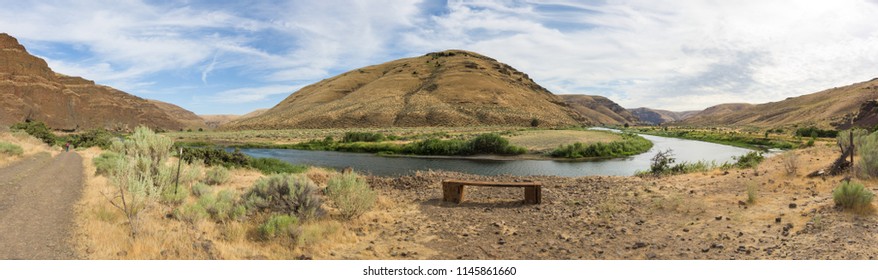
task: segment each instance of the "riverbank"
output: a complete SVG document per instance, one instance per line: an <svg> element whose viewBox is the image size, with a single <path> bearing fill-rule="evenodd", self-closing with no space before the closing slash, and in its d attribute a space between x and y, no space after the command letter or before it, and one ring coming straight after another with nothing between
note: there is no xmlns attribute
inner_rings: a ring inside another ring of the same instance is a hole
<svg viewBox="0 0 878 280"><path fill-rule="evenodd" d="M419 172L411 176L395 177L369 177L370 184L384 196L401 205L409 205L418 209L390 223L369 223L364 229L364 236L356 244L328 249L333 255L315 255L316 258L445 259L873 259L877 257L878 226L875 213L858 214L841 210L833 206L832 191L843 177L807 178L805 173L825 167L838 152L829 146L797 150L799 172L793 176L785 174L781 157L771 158L753 169L723 171L719 170L658 178L595 176L572 178L549 176L482 176L449 172ZM498 181L539 181L543 183L543 204L523 206L521 189L513 188L468 188L464 202L458 205L441 201L441 181L447 179ZM755 203L748 203L748 188L755 188ZM876 191L876 181L866 181L868 187Z"/></svg>
<svg viewBox="0 0 878 280"><path fill-rule="evenodd" d="M627 132L666 137L701 141L763 151L773 149L787 150L807 146L809 139L796 138L782 133L759 133L751 131L740 131L733 129L725 128L703 129L696 129L668 127L633 127L622 130ZM814 141L811 141L811 145L814 146Z"/></svg>

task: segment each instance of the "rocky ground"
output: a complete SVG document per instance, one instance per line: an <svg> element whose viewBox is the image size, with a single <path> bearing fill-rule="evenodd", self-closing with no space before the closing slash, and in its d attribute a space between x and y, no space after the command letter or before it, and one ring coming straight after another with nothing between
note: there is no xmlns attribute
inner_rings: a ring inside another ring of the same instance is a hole
<svg viewBox="0 0 878 280"><path fill-rule="evenodd" d="M787 175L778 156L768 159L755 169L740 169L655 178L597 176L574 178L537 176L523 177L498 176L492 177L443 172L423 172L399 178L370 177L371 185L399 206L388 212L389 218L366 221L356 230L361 242L340 246L314 258L451 259L873 259L878 256L878 220L874 213L853 213L834 207L831 193L843 177L807 178L803 175L828 165L837 152L828 146L798 151L798 175ZM523 190L515 188L468 187L464 203L456 204L441 201L441 179L455 179L497 181L539 181L543 183L543 203L539 205L523 205ZM748 186L758 188L756 203L746 203ZM866 186L875 190L876 182L866 180Z"/></svg>

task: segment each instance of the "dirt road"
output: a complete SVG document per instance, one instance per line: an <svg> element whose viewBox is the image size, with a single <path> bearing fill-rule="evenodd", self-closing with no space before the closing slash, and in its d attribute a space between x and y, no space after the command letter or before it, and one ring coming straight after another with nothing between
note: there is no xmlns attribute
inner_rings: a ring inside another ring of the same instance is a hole
<svg viewBox="0 0 878 280"><path fill-rule="evenodd" d="M41 153L14 163L0 170L0 224L0 259L73 259L77 258L70 243L74 217L73 206L80 196L82 190L83 174L82 158L74 151L53 157L46 153Z"/></svg>

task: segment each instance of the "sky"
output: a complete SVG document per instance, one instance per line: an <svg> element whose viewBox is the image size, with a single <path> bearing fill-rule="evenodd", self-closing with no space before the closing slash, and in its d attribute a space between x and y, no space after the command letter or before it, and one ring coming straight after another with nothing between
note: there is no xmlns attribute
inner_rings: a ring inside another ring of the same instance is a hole
<svg viewBox="0 0 878 280"><path fill-rule="evenodd" d="M415 1L393 0L346 1L183 1L34 1L0 0L0 30L17 38L33 54L46 60L55 72L79 76L146 98L170 102L199 114L243 114L259 108L270 108L302 87L356 68L447 49L462 49L478 52L517 68L554 93L604 95L626 108L647 107L674 110L697 110L725 102L763 103L878 78L878 0L802 1L552 1Z"/></svg>

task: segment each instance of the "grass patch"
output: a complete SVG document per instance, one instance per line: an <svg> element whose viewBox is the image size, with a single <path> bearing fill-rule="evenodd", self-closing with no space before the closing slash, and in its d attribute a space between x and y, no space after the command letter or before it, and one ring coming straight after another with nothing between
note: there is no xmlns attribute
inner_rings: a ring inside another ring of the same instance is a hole
<svg viewBox="0 0 878 280"><path fill-rule="evenodd" d="M752 205L756 203L758 198L758 185L755 183L751 182L747 184L746 192L747 196L746 204Z"/></svg>
<svg viewBox="0 0 878 280"><path fill-rule="evenodd" d="M258 232L263 239L268 240L283 236L290 237L294 237L297 230L299 221L297 217L284 214L274 214L262 224L258 228Z"/></svg>
<svg viewBox="0 0 878 280"><path fill-rule="evenodd" d="M10 156L20 156L23 154L23 150L21 146L15 144L4 142L0 142L0 154L4 154Z"/></svg>
<svg viewBox="0 0 878 280"><path fill-rule="evenodd" d="M635 130L639 133L666 137L696 140L739 147L762 150L771 148L780 149L791 149L799 147L801 144L783 139L773 138L768 138L763 135L732 131L699 130L683 129L670 129L664 128L660 129L654 128L639 128Z"/></svg>
<svg viewBox="0 0 878 280"><path fill-rule="evenodd" d="M286 173L300 173L305 172L309 167L305 165L294 165L290 163L277 159L273 158L251 158L249 161L249 167L258 170L264 174L269 175L269 174Z"/></svg>

